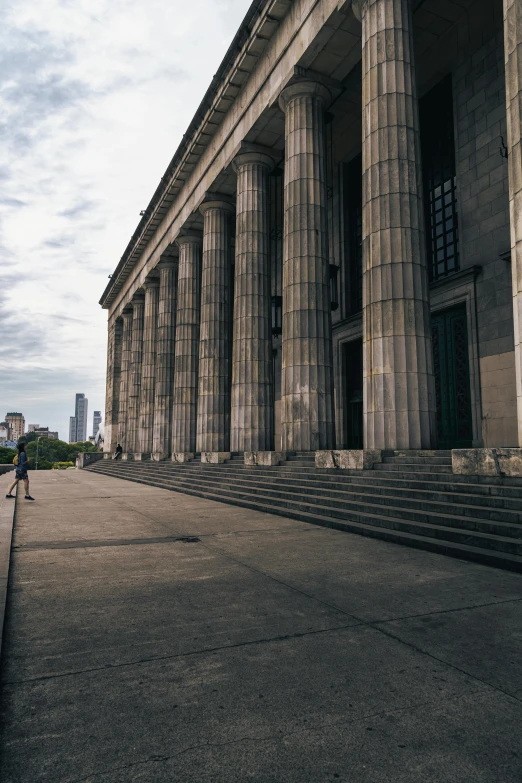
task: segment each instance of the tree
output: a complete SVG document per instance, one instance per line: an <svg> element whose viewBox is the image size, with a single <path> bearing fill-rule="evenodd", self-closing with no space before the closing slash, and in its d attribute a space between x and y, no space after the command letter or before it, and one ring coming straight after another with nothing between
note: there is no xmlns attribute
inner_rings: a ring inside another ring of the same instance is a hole
<svg viewBox="0 0 522 783"><path fill-rule="evenodd" d="M30 468L36 468L36 455L38 450L38 470L44 470L51 469L54 463L59 462L75 462L77 455L81 452L90 452L97 451L96 447L91 442L82 442L70 444L60 440L45 438L40 438L39 447L36 440L31 441L26 447L26 451L30 461Z"/></svg>
<svg viewBox="0 0 522 783"><path fill-rule="evenodd" d="M19 440L18 442L23 442L27 444L37 439L37 434L34 432L28 432L30 433L25 433Z"/></svg>
<svg viewBox="0 0 522 783"><path fill-rule="evenodd" d="M7 448L7 447L0 446L0 464L8 464L12 463L15 456L17 452L16 449Z"/></svg>

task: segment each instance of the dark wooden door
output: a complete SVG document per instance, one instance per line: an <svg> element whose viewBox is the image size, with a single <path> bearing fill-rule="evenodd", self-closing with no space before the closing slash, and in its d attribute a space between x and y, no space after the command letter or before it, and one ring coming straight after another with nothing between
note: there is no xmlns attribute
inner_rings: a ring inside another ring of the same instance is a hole
<svg viewBox="0 0 522 783"><path fill-rule="evenodd" d="M362 340L357 340L343 345L344 429L343 438L345 449L363 449L363 375Z"/></svg>
<svg viewBox="0 0 522 783"><path fill-rule="evenodd" d="M464 305L432 316L432 336L437 412L437 436L439 449L464 448L472 446L472 421L466 309Z"/></svg>

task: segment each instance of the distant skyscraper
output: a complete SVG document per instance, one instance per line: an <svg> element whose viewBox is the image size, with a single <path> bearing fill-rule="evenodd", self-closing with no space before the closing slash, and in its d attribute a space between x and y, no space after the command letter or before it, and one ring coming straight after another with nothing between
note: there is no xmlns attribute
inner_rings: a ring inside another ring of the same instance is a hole
<svg viewBox="0 0 522 783"><path fill-rule="evenodd" d="M93 416L93 437L95 438L97 434L99 426L102 420L101 411L94 411Z"/></svg>
<svg viewBox="0 0 522 783"><path fill-rule="evenodd" d="M77 393L75 401L75 416L70 418L69 442L85 441L87 437L87 425L88 401L84 393Z"/></svg>
<svg viewBox="0 0 522 783"><path fill-rule="evenodd" d="M76 442L77 422L76 417L70 417L69 438L69 442L72 443Z"/></svg>
<svg viewBox="0 0 522 783"><path fill-rule="evenodd" d="M7 422L9 433L8 438L16 441L24 435L25 429L25 419L22 413L14 412L7 412L5 421Z"/></svg>

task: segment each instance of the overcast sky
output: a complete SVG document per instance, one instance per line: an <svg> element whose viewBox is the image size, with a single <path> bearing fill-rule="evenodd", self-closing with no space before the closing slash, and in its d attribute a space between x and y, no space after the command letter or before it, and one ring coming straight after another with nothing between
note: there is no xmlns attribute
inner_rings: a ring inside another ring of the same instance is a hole
<svg viewBox="0 0 522 783"><path fill-rule="evenodd" d="M106 339L106 314L97 303L138 222L140 210L146 207L250 4L250 0L17 0L3 0L0 33L0 422L8 411L21 411L28 422L58 430L61 439L68 440L69 416L74 414L74 393L83 391L89 399L89 435L94 409L104 410Z"/></svg>

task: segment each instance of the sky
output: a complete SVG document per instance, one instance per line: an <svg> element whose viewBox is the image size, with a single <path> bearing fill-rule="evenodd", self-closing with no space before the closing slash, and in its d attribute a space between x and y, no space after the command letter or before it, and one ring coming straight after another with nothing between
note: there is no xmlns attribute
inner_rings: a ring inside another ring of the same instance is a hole
<svg viewBox="0 0 522 783"><path fill-rule="evenodd" d="M250 0L35 0L2 0L2 24L0 28L0 422L8 411L22 411L27 422L54 429L66 441L76 392L84 392L89 400L88 434L92 433L92 411L104 410L107 313L97 303L140 218L139 213L149 202L249 6Z"/></svg>

